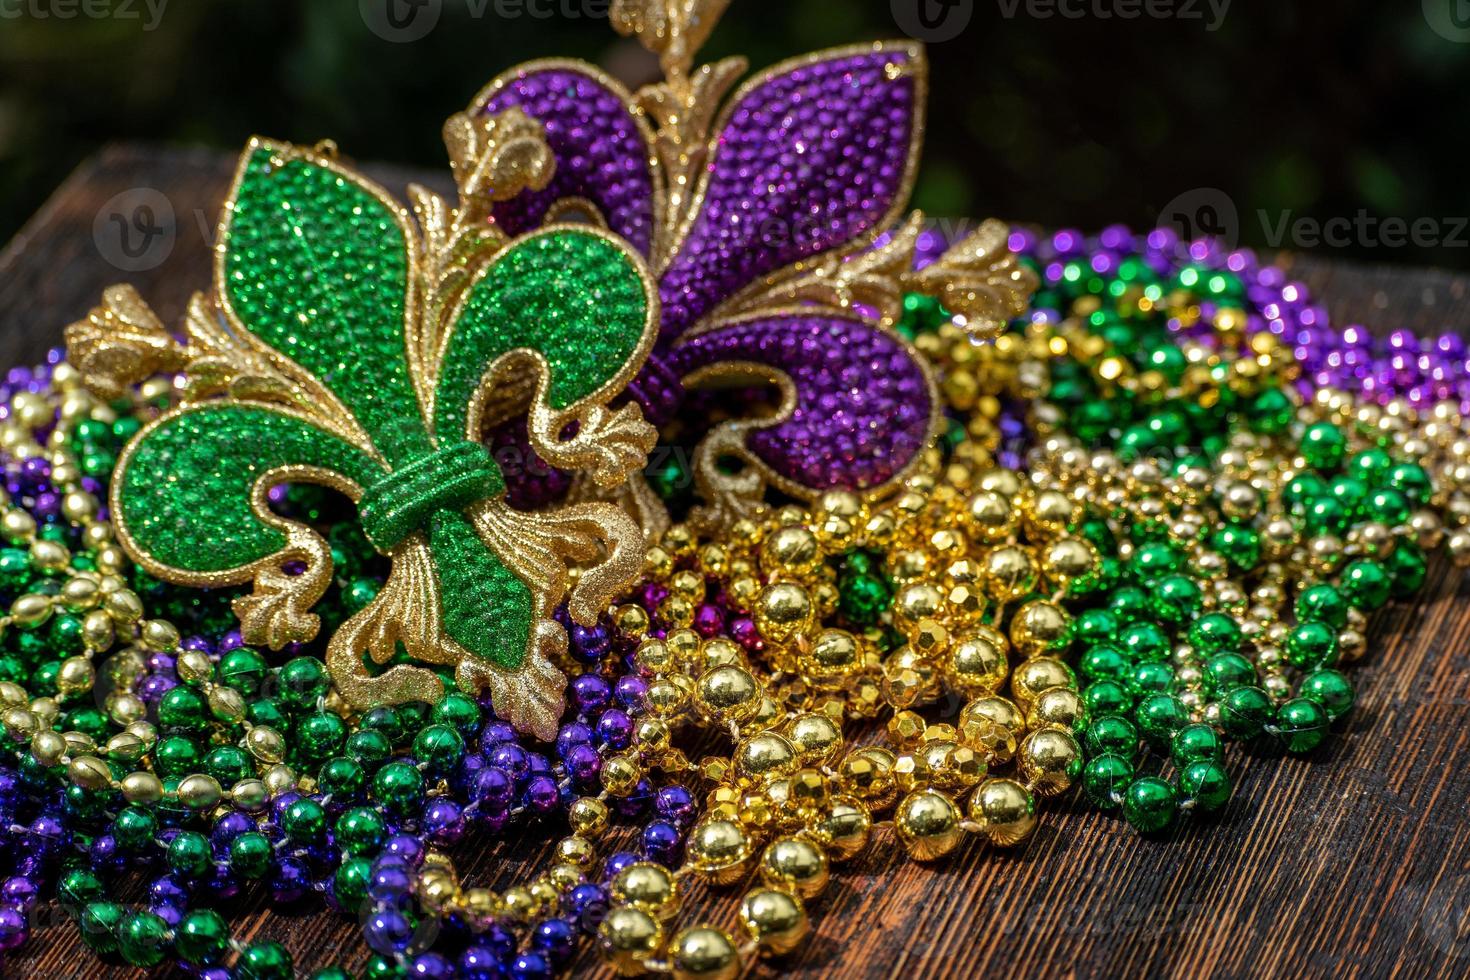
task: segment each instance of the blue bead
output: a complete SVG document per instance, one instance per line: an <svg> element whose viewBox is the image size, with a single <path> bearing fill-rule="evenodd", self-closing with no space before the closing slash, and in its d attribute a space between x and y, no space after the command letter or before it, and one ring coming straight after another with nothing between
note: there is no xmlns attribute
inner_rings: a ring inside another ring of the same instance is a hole
<svg viewBox="0 0 1470 980"><path fill-rule="evenodd" d="M552 964L548 957L538 952L526 952L517 957L512 964L510 973L513 980L552 980L555 974Z"/></svg>
<svg viewBox="0 0 1470 980"><path fill-rule="evenodd" d="M631 852L617 852L607 859L604 866L604 879L610 881L629 866L640 861L640 856Z"/></svg>
<svg viewBox="0 0 1470 980"><path fill-rule="evenodd" d="M556 966L564 965L572 958L576 950L576 931L573 924L563 919L555 918L546 920L538 924L533 932L531 941L534 948L545 953Z"/></svg>
<svg viewBox="0 0 1470 980"><path fill-rule="evenodd" d="M368 917L363 929L365 941L372 950L381 955L390 956L407 948L414 936L413 924L400 912L394 907L380 907Z"/></svg>
<svg viewBox="0 0 1470 980"><path fill-rule="evenodd" d="M470 946L462 952L458 961L459 976L464 980L498 980L503 975L498 958L492 949L482 946Z"/></svg>
<svg viewBox="0 0 1470 980"><path fill-rule="evenodd" d="M415 957L409 964L407 973L409 978L422 978L422 980L448 980L454 976L454 966L448 959L437 953L428 952Z"/></svg>
<svg viewBox="0 0 1470 980"><path fill-rule="evenodd" d="M644 852L648 859L668 866L676 865L681 847L681 835L674 825L665 821L655 821L646 826L641 836L641 841Z"/></svg>

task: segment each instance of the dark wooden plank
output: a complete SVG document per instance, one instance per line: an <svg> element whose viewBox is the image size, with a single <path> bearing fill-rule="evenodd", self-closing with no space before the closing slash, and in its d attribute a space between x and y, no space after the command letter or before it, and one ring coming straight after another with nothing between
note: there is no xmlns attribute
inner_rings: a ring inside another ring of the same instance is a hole
<svg viewBox="0 0 1470 980"><path fill-rule="evenodd" d="M1038 975L1203 977L1270 976L1461 976L1470 971L1470 602L1466 577L1440 562L1419 600L1386 610L1374 627L1371 653L1356 672L1360 704L1334 738L1307 759L1231 757L1236 797L1218 818L1182 828L1165 840L1141 840L1122 824L1075 804L1050 813L1032 841L1016 852L995 852L973 842L946 864L930 869L907 864L887 840L841 871L816 909L816 937L781 967L801 976L842 978ZM59 341L61 326L85 312L110 281L132 281L171 321L208 278L208 240L233 161L217 155L124 146L110 149L79 169L0 257L0 364L30 363ZM1470 325L1470 280L1450 274L1287 257L1282 261L1329 305L1335 322L1427 332ZM283 913L256 901L232 911L238 935L275 937L290 946L303 970L339 960L358 967L366 957L353 921L321 912ZM143 972L100 963L80 945L69 922L57 913L42 915L34 941L6 966L6 975L131 979ZM111 212L150 201L149 189L165 196L174 214L173 246L155 267L131 273L117 268L118 241L106 238ZM457 854L468 881L501 887L543 862L555 827L513 844L469 842ZM690 898L716 920L733 924L738 890L706 904L698 888ZM391 168L371 170L397 193L414 175ZM579 972L594 972L595 956L579 959ZM763 963L751 972L763 976L779 972Z"/></svg>

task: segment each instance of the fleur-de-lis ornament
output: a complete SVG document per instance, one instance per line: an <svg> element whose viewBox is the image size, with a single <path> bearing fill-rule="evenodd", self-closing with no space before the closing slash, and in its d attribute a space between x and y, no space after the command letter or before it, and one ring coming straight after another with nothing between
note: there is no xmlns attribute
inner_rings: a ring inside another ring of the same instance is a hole
<svg viewBox="0 0 1470 980"><path fill-rule="evenodd" d="M544 123L556 166L547 185L495 205L494 216L505 228L526 231L574 210L591 216L646 256L658 282L662 310L658 343L627 393L660 426L678 417L692 387L772 383L780 393L780 407L766 417L737 419L714 426L695 453L694 474L709 505L702 516L717 523L758 507L768 484L805 499L836 488L881 494L896 485L938 431L939 404L922 357L893 329L909 292L933 294L983 339L1023 312L1037 280L1007 249L1008 228L987 220L922 271L914 267L924 217L904 214L923 142L926 65L921 46L908 42L876 43L819 52L772 67L724 98L747 65L741 57L695 66L695 56L731 0L613 0L611 24L658 55L665 79L633 93L582 61L546 60L519 65L491 82L472 103L471 112L493 115L515 108ZM637 476L622 491L622 500L656 534L661 508Z"/></svg>
<svg viewBox="0 0 1470 980"><path fill-rule="evenodd" d="M545 185L552 163L538 123L512 112L451 118L445 131L461 196L457 207L419 186L410 189L416 221L384 191L336 161L332 146L308 149L255 139L243 155L220 225L213 297L194 297L183 343L175 342L129 288L115 288L89 317L67 329L70 355L96 390L109 395L159 369L185 371L185 403L150 424L124 449L110 499L122 545L146 570L171 582L206 587L255 582L235 605L246 641L276 647L315 636L321 621L310 611L331 582L331 552L315 532L270 512L266 491L282 481L320 483L349 495L370 543L393 560L389 580L373 603L341 626L328 642L326 660L340 693L355 707L440 698L444 686L429 665L449 666L460 689L490 691L497 714L523 730L554 737L565 680L552 662L568 641L553 612L565 596L572 620L589 625L641 567L642 538L637 524L608 503L588 503L530 514L506 506L502 470L479 438L486 425L524 412L537 453L606 487L620 483L642 465L655 437L637 406L606 407L641 366L656 334L656 292L641 257L607 232L586 226L552 225L512 241L486 220L496 201Z"/></svg>

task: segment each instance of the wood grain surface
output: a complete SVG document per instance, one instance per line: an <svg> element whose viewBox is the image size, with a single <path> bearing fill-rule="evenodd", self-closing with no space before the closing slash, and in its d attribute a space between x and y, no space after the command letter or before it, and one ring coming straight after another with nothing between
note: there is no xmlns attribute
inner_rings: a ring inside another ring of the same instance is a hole
<svg viewBox="0 0 1470 980"><path fill-rule="evenodd" d="M1043 825L1023 849L998 853L973 840L935 869L909 864L886 839L840 872L814 911L814 938L784 962L754 966L750 975L826 978L1076 976L1093 977L1411 977L1470 976L1470 583L1439 560L1419 600L1390 607L1374 622L1369 655L1355 672L1359 704L1320 749L1304 758L1229 756L1235 796L1223 813L1150 840L1074 801L1047 810ZM176 322L191 291L208 286L208 244L234 161L215 154L119 145L80 168L0 256L0 365L35 363L112 281L131 281L168 322ZM1334 323L1359 322L1378 332L1404 326L1421 333L1470 326L1470 279L1434 271L1354 265L1316 258L1281 259L1328 304ZM244 940L263 935L286 943L302 972L333 962L359 968L365 960L356 922L319 909L269 909L257 899L222 910ZM42 912L32 941L0 966L4 977L133 978L147 974L94 958L61 912ZM468 841L455 854L468 882L501 886L539 865L561 827L539 827L515 844ZM737 889L707 904L697 891L691 898L718 922L734 924ZM420 174L372 166L367 170L397 195ZM578 974L601 973L590 951L578 960Z"/></svg>

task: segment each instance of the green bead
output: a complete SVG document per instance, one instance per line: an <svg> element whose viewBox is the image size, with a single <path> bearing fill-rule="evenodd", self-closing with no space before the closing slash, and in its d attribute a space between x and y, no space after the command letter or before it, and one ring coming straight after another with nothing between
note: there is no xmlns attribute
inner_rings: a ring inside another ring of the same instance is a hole
<svg viewBox="0 0 1470 980"><path fill-rule="evenodd" d="M1109 680L1098 680L1083 689L1082 695L1089 712L1096 716L1121 713L1132 707L1133 699L1125 687L1120 682Z"/></svg>
<svg viewBox="0 0 1470 980"><path fill-rule="evenodd" d="M1294 753L1305 753L1315 748L1325 739L1330 723L1326 709L1316 701L1303 697L1296 697L1280 705L1276 713L1276 735L1286 749Z"/></svg>
<svg viewBox="0 0 1470 980"><path fill-rule="evenodd" d="M1128 586L1114 590L1108 601L1108 608L1124 624L1140 621L1148 617L1151 604L1148 593L1139 587Z"/></svg>
<svg viewBox="0 0 1470 980"><path fill-rule="evenodd" d="M68 656L82 653L84 649L82 637L82 622L78 617L70 615L61 615L52 617L48 625L48 636L52 649L56 654Z"/></svg>
<svg viewBox="0 0 1470 980"><path fill-rule="evenodd" d="M154 752L155 769L161 778L179 778L197 771L201 764L201 755L199 746L192 740L180 734L161 739Z"/></svg>
<svg viewBox="0 0 1470 980"><path fill-rule="evenodd" d="M1346 566L1341 574L1339 588L1350 605L1361 610L1372 611L1382 607L1390 598L1391 582L1389 575L1378 562L1368 559L1359 559Z"/></svg>
<svg viewBox="0 0 1470 980"><path fill-rule="evenodd" d="M1125 791L1133 781L1135 774L1133 765L1124 757L1114 754L1101 754L1090 759L1084 767L1082 781L1084 793L1093 804L1102 809L1114 809L1122 803Z"/></svg>
<svg viewBox="0 0 1470 980"><path fill-rule="evenodd" d="M1152 833L1164 830L1174 821L1178 803L1174 789L1164 780L1154 777L1142 777L1128 786L1123 801L1124 816L1135 829L1142 833Z"/></svg>
<svg viewBox="0 0 1470 980"><path fill-rule="evenodd" d="M1135 580L1146 585L1150 585L1160 578L1176 571L1180 563L1180 556L1172 546L1165 542L1157 542L1145 545L1137 549L1129 563L1129 571Z"/></svg>
<svg viewBox="0 0 1470 980"><path fill-rule="evenodd" d="M229 863L232 870L246 878L259 878L265 875L272 863L272 849L269 839L263 834L251 831L238 836L229 844Z"/></svg>
<svg viewBox="0 0 1470 980"><path fill-rule="evenodd" d="M459 692L450 692L434 705L430 717L435 723L449 725L467 739L479 729L482 719L482 713L475 700Z"/></svg>
<svg viewBox="0 0 1470 980"><path fill-rule="evenodd" d="M1346 676L1338 671L1330 669L1324 669L1313 672L1302 679L1299 693L1301 697L1309 699L1321 705L1330 721L1336 721L1350 710L1355 700L1354 688Z"/></svg>
<svg viewBox="0 0 1470 980"><path fill-rule="evenodd" d="M1301 452L1308 465L1319 471L1334 471L1341 465L1345 455L1347 443L1346 436L1337 426L1327 422L1319 422L1306 427L1300 445Z"/></svg>
<svg viewBox="0 0 1470 980"><path fill-rule="evenodd" d="M246 647L240 647L225 654L219 659L218 674L221 683L233 688L248 696L256 695L269 673L269 668L263 657L253 649Z"/></svg>
<svg viewBox="0 0 1470 980"><path fill-rule="evenodd" d="M1306 472L1297 476L1287 483L1282 492L1282 500L1293 513L1301 513L1308 502L1327 494L1327 482L1314 472Z"/></svg>
<svg viewBox="0 0 1470 980"><path fill-rule="evenodd" d="M362 729L349 736L345 745L345 754L364 768L372 771L392 757L393 749L392 742L382 731L368 729Z"/></svg>
<svg viewBox="0 0 1470 980"><path fill-rule="evenodd" d="M1239 652L1243 641L1243 635L1239 625L1234 618L1225 613L1208 613L1194 621L1188 631L1188 640L1197 652L1207 657L1226 652Z"/></svg>
<svg viewBox="0 0 1470 980"><path fill-rule="evenodd" d="M378 849L386 838L387 826L379 814L374 809L366 807L358 807L346 811L339 817L335 826L337 843L347 852L353 855L366 855Z"/></svg>
<svg viewBox="0 0 1470 980"><path fill-rule="evenodd" d="M398 745L406 736L406 732L397 712L393 708L384 706L371 709L362 717L359 728L380 733L389 741L390 745Z"/></svg>
<svg viewBox="0 0 1470 980"><path fill-rule="evenodd" d="M73 916L78 916L87 904L101 899L105 893L105 887L102 881L89 870L78 868L70 871L63 875L57 886L57 899L64 911Z"/></svg>
<svg viewBox="0 0 1470 980"><path fill-rule="evenodd" d="M101 955L111 955L119 950L121 926L126 911L120 904L103 901L91 901L84 906L79 916L78 926L84 943L95 952Z"/></svg>
<svg viewBox="0 0 1470 980"><path fill-rule="evenodd" d="M1412 463L1396 463L1388 470L1386 478L1387 485L1404 493L1415 506L1423 506L1429 502L1433 494L1433 484L1425 470L1419 465Z"/></svg>
<svg viewBox="0 0 1470 980"><path fill-rule="evenodd" d="M178 685L166 692L159 701L158 718L161 727L167 731L199 732L207 729L209 721L208 708L205 699L196 689L183 685Z"/></svg>
<svg viewBox="0 0 1470 980"><path fill-rule="evenodd" d="M169 929L168 924L158 915L145 911L134 911L124 918L118 931L117 948L123 959L130 965L137 967L153 967L162 962L167 952Z"/></svg>
<svg viewBox="0 0 1470 980"><path fill-rule="evenodd" d="M367 890L371 876L372 862L365 858L350 858L344 860L334 875L332 883L333 892L338 904L346 911L352 912L363 907L368 898Z"/></svg>
<svg viewBox="0 0 1470 980"><path fill-rule="evenodd" d="M349 613L354 614L366 608L376 597L380 590L380 585L372 579L359 577L351 580L343 593L343 603Z"/></svg>
<svg viewBox="0 0 1470 980"><path fill-rule="evenodd" d="M63 714L61 725L57 726L57 730L62 731L69 730L81 732L98 742L105 742L112 729L112 725L107 715L97 708L88 706L79 706Z"/></svg>
<svg viewBox="0 0 1470 980"><path fill-rule="evenodd" d="M293 980L294 975L292 959L282 944L269 940L261 940L253 943L244 950L235 967L235 974L242 980Z"/></svg>
<svg viewBox="0 0 1470 980"><path fill-rule="evenodd" d="M1179 625L1198 614L1202 606L1203 596L1199 586L1187 576L1175 574L1159 579L1152 592L1153 613L1161 620L1172 625Z"/></svg>
<svg viewBox="0 0 1470 980"><path fill-rule="evenodd" d="M264 725L275 729L283 735L291 730L291 721L282 702L275 698L260 698L248 704L247 719L254 725Z"/></svg>
<svg viewBox="0 0 1470 980"><path fill-rule="evenodd" d="M1170 643L1168 635L1157 624L1147 621L1133 623L1125 628L1120 635L1119 639L1122 650L1133 662L1155 662L1167 659L1170 652Z"/></svg>
<svg viewBox="0 0 1470 980"><path fill-rule="evenodd" d="M839 575L838 586L838 610L848 622L861 628L876 625L893 601L893 589L881 574L866 572Z"/></svg>
<svg viewBox="0 0 1470 980"><path fill-rule="evenodd" d="M175 930L175 949L182 960L194 966L207 966L221 961L229 950L229 929L222 917L211 909L203 908L188 912L180 921Z"/></svg>
<svg viewBox="0 0 1470 980"><path fill-rule="evenodd" d="M424 728L414 740L413 751L415 756L425 767L425 773L432 777L447 775L463 758L465 749L464 740L455 729L447 725L435 724Z"/></svg>
<svg viewBox="0 0 1470 980"><path fill-rule="evenodd" d="M325 696L330 686L330 678L322 662L312 657L303 656L292 659L282 667L279 674L280 698L287 710L298 712L316 709L319 700Z"/></svg>
<svg viewBox="0 0 1470 980"><path fill-rule="evenodd" d="M326 815L322 805L309 798L303 798L290 803L281 818L281 828L288 838L299 843L309 843L319 840L326 831Z"/></svg>
<svg viewBox="0 0 1470 980"><path fill-rule="evenodd" d="M1167 744L1174 733L1189 723L1188 711L1180 700L1173 695L1160 693L1146 696L1139 701L1134 713L1140 729L1145 737L1158 744Z"/></svg>
<svg viewBox="0 0 1470 980"><path fill-rule="evenodd" d="M184 877L199 878L208 873L212 867L212 854L209 840L202 834L191 831L179 831L168 846L167 861L172 871Z"/></svg>
<svg viewBox="0 0 1470 980"><path fill-rule="evenodd" d="M1309 621L1300 623L1288 631L1284 640L1283 649L1289 662L1298 668L1308 669L1333 664L1337 656L1337 632L1330 626L1321 622Z"/></svg>
<svg viewBox="0 0 1470 980"><path fill-rule="evenodd" d="M326 712L318 712L306 716L298 725L292 745L301 758L308 762L317 762L341 752L347 736L347 726L337 715Z"/></svg>
<svg viewBox="0 0 1470 980"><path fill-rule="evenodd" d="M1259 393L1251 402L1246 411L1247 422L1253 431L1265 434L1278 434L1285 431L1290 425L1295 414L1295 404L1285 391L1279 388L1268 388Z"/></svg>
<svg viewBox="0 0 1470 980"><path fill-rule="evenodd" d="M1354 455L1348 462L1346 470L1368 484L1377 485L1385 482L1394 462L1386 451L1379 449L1369 449Z"/></svg>
<svg viewBox="0 0 1470 980"><path fill-rule="evenodd" d="M1121 715L1107 715L1096 719L1088 728L1084 736L1084 742L1089 755L1100 755L1113 754L1131 760L1136 758L1139 746L1139 737L1137 729L1127 718Z"/></svg>
<svg viewBox="0 0 1470 980"><path fill-rule="evenodd" d="M1186 801L1192 802L1197 811L1207 813L1220 809L1228 802L1231 792L1231 782L1224 768L1216 761L1203 760L1189 764L1180 771L1178 779L1180 796Z"/></svg>
<svg viewBox="0 0 1470 980"><path fill-rule="evenodd" d="M1309 536L1340 535L1346 530L1350 520L1350 513L1345 505L1339 500L1333 497L1319 497L1309 501L1306 505L1303 517L1303 528Z"/></svg>
<svg viewBox="0 0 1470 980"><path fill-rule="evenodd" d="M363 974L364 980L403 980L407 975L407 969L395 960L379 955L375 955L369 958Z"/></svg>
<svg viewBox="0 0 1470 980"><path fill-rule="evenodd" d="M1073 638L1086 645L1109 641L1114 637L1121 625L1113 613L1104 609L1088 609L1078 614L1073 621L1072 630Z"/></svg>
<svg viewBox="0 0 1470 980"><path fill-rule="evenodd" d="M1220 700L1221 710L1221 723L1228 734L1237 739L1248 740L1259 736L1273 716L1273 705L1265 691L1255 686L1239 686L1227 692Z"/></svg>
<svg viewBox="0 0 1470 980"><path fill-rule="evenodd" d="M1213 656L1205 662L1203 670L1206 688L1214 694L1222 694L1240 685L1255 685L1258 679L1254 666L1249 660L1237 653L1224 653Z"/></svg>
<svg viewBox="0 0 1470 980"><path fill-rule="evenodd" d="M1170 752L1176 768L1181 770L1196 762L1213 762L1222 759L1223 747L1220 737L1210 725L1196 723L1188 725L1176 732L1170 743Z"/></svg>
<svg viewBox="0 0 1470 980"><path fill-rule="evenodd" d="M1369 520L1384 524L1391 528L1407 524L1411 511L1411 505L1407 496L1400 491L1392 488L1381 488L1370 492L1363 508L1363 515Z"/></svg>
<svg viewBox="0 0 1470 980"><path fill-rule="evenodd" d="M1259 563L1261 556L1261 546L1259 534L1252 528L1235 524L1228 524L1211 534L1211 547L1228 561L1237 569L1246 570L1252 569Z"/></svg>
<svg viewBox="0 0 1470 980"><path fill-rule="evenodd" d="M158 820L152 811L138 806L129 806L122 809L113 820L111 832L119 847L126 851L137 852L150 846L158 829Z"/></svg>
<svg viewBox="0 0 1470 980"><path fill-rule="evenodd" d="M1069 416L1068 426L1080 441L1091 444L1099 443L1108 437L1118 421L1117 413L1109 402L1099 399L1081 400ZM1052 401L1064 401L1072 399L1059 398L1054 385L1052 393Z"/></svg>
<svg viewBox="0 0 1470 980"><path fill-rule="evenodd" d="M323 764L318 774L318 784L321 792L330 795L337 800L355 799L362 794L367 784L367 775L362 765L352 758L340 756L329 760Z"/></svg>
<svg viewBox="0 0 1470 980"><path fill-rule="evenodd" d="M395 815L404 815L414 812L422 805L424 797L424 779L416 767L400 762L390 762L379 769L373 778L371 796Z"/></svg>
<svg viewBox="0 0 1470 980"><path fill-rule="evenodd" d="M1418 591L1427 579L1428 565L1422 550L1410 541L1401 540L1383 563L1391 579L1391 594L1398 598L1408 598Z"/></svg>
<svg viewBox="0 0 1470 980"><path fill-rule="evenodd" d="M1329 497L1341 504L1349 522L1365 515L1369 499L1369 484L1351 475L1341 475L1331 481L1328 488Z"/></svg>
<svg viewBox="0 0 1470 980"><path fill-rule="evenodd" d="M1311 621L1322 622L1340 631L1346 625L1349 608L1348 604L1338 589L1328 583L1318 583L1303 590L1297 598L1294 608L1296 617L1299 621L1306 622Z"/></svg>
<svg viewBox="0 0 1470 980"><path fill-rule="evenodd" d="M205 772L216 779L223 786L229 786L238 781L251 778L255 775L255 768L252 760L248 754L236 746L229 745L216 747L206 756L203 763Z"/></svg>
<svg viewBox="0 0 1470 980"><path fill-rule="evenodd" d="M1128 657L1116 647L1110 644L1099 644L1088 649L1078 660L1078 672L1088 682L1100 679L1120 680L1126 675L1130 662Z"/></svg>
<svg viewBox="0 0 1470 980"><path fill-rule="evenodd" d="M1152 694L1169 693L1173 687L1175 676L1172 666L1165 662L1157 662L1139 663L1133 667L1125 681L1134 698L1140 698Z"/></svg>

